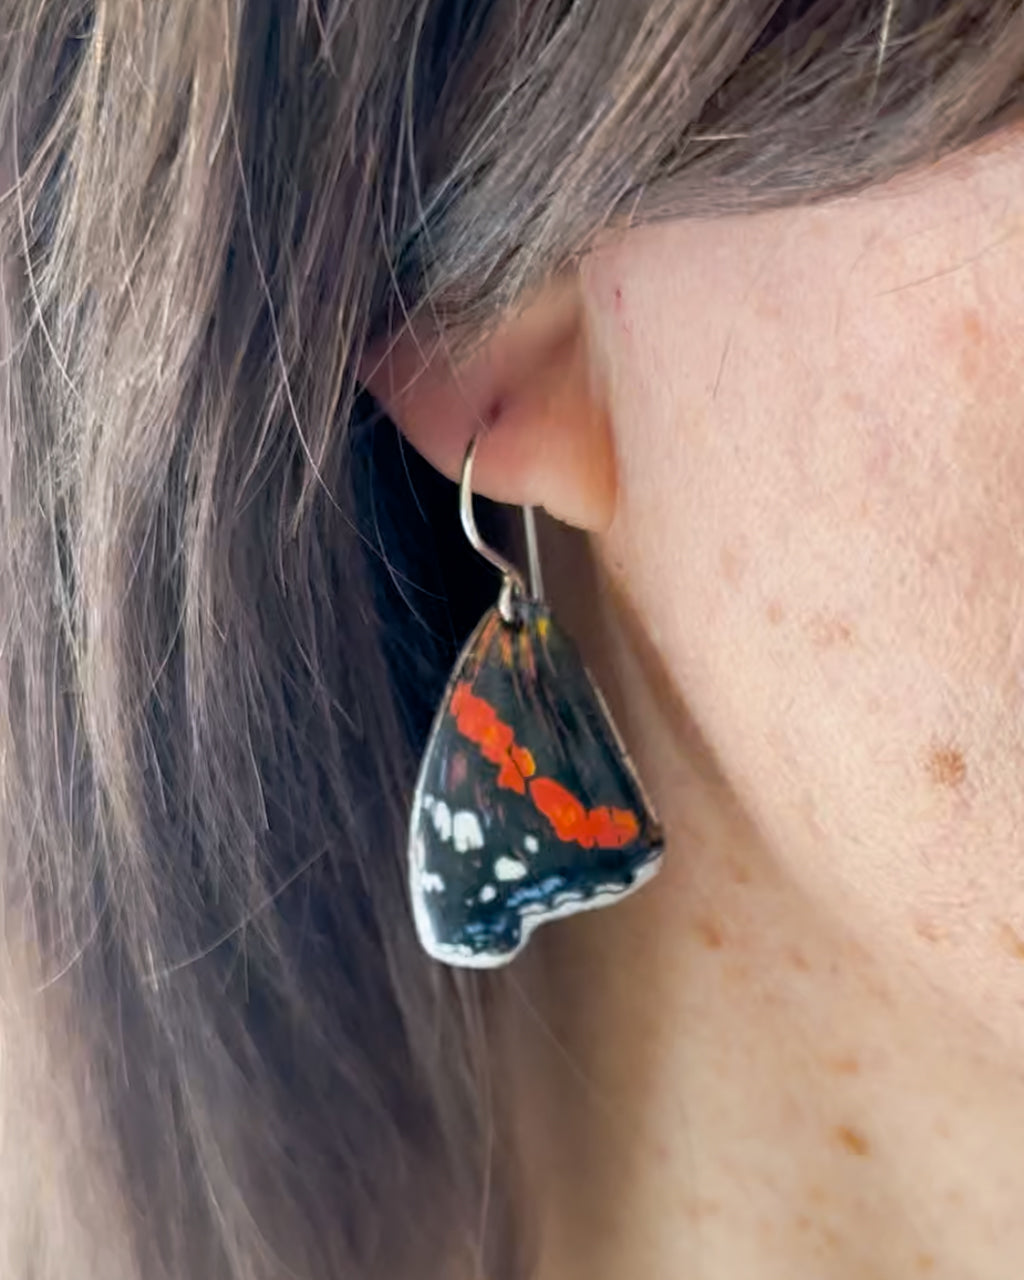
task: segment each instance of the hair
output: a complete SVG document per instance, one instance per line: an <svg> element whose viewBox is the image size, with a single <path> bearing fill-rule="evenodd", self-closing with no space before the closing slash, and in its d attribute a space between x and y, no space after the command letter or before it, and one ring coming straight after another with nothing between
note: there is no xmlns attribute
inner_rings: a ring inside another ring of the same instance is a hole
<svg viewBox="0 0 1024 1280"><path fill-rule="evenodd" d="M522 1277L530 1274L529 1219L488 1031L505 989L499 977L448 973L420 956L407 911L404 864L406 803L435 697L481 595L453 540L451 489L408 455L356 379L366 346L424 308L443 332L476 335L587 250L597 233L649 219L735 212L834 196L933 160L1015 118L1021 102L1024 16L1016 0L41 0L0 0L0 1270L12 1280L326 1277Z"/></svg>

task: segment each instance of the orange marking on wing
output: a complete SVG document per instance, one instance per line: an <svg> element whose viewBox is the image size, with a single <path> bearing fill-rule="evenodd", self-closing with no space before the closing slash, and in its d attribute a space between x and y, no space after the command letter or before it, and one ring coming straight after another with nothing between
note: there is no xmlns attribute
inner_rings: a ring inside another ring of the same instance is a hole
<svg viewBox="0 0 1024 1280"><path fill-rule="evenodd" d="M538 810L549 820L560 840L576 842L589 848L593 843L587 825L588 811L575 796L555 780L539 776L531 782L529 788L531 799Z"/></svg>
<svg viewBox="0 0 1024 1280"><path fill-rule="evenodd" d="M514 745L510 749L510 755L512 760L524 779L532 777L536 772L536 765L530 750Z"/></svg>
<svg viewBox="0 0 1024 1280"><path fill-rule="evenodd" d="M639 823L635 814L628 810L603 806L590 810L564 786L551 778L536 776L536 763L530 751L516 744L512 728L500 720L494 708L485 699L474 694L469 682L460 682L453 692L450 704L459 732L479 747L485 759L499 766L497 785L523 795L529 790L531 800L540 813L549 821L560 841L579 843L582 847L621 848L639 837Z"/></svg>
<svg viewBox="0 0 1024 1280"><path fill-rule="evenodd" d="M529 785L530 796L538 810L550 821L559 840L576 842L586 848L621 848L639 836L639 823L632 811L602 806L589 810L566 788L552 779L541 777L533 780Z"/></svg>
<svg viewBox="0 0 1024 1280"><path fill-rule="evenodd" d="M617 848L628 844L639 836L639 824L636 817L631 811L606 807L592 809L588 816L590 828L595 844L601 848Z"/></svg>
<svg viewBox="0 0 1024 1280"><path fill-rule="evenodd" d="M453 692L450 707L460 733L479 746L485 759L499 766L498 785L524 795L526 790L525 775L515 755L520 749L515 746L513 730L499 719L493 707L484 699L474 694L468 682L461 682Z"/></svg>

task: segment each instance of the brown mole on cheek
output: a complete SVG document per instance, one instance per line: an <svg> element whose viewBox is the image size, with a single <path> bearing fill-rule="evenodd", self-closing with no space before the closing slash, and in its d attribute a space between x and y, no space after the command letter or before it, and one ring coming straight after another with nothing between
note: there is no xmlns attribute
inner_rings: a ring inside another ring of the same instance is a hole
<svg viewBox="0 0 1024 1280"><path fill-rule="evenodd" d="M960 786L966 776L967 768L963 753L954 744L941 744L932 747L927 757L926 768L931 780L939 786L952 788Z"/></svg>
<svg viewBox="0 0 1024 1280"><path fill-rule="evenodd" d="M695 929L701 940L708 949L717 950L723 947L723 936L720 926L714 919L704 918L696 922Z"/></svg>
<svg viewBox="0 0 1024 1280"><path fill-rule="evenodd" d="M1024 961L1024 937L1008 922L1003 922L999 929L999 938L1002 946L1008 953L1016 959Z"/></svg>
<svg viewBox="0 0 1024 1280"><path fill-rule="evenodd" d="M870 1144L868 1140L858 1129L845 1125L839 1125L834 1131L835 1138L847 1151L856 1156L863 1157L870 1153Z"/></svg>

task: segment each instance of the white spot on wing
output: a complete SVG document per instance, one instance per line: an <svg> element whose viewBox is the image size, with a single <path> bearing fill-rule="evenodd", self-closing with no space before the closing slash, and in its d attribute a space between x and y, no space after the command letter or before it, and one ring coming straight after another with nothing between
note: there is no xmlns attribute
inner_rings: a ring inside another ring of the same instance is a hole
<svg viewBox="0 0 1024 1280"><path fill-rule="evenodd" d="M484 903L493 901L497 896L497 891L494 885L490 884L486 884L481 889L478 896L480 901Z"/></svg>
<svg viewBox="0 0 1024 1280"><path fill-rule="evenodd" d="M534 836L529 834L525 836L523 841L525 850L529 853L537 853L539 849L539 840Z"/></svg>
<svg viewBox="0 0 1024 1280"><path fill-rule="evenodd" d="M445 884L443 877L439 874L431 871L422 871L420 880L421 888L424 892L444 892Z"/></svg>
<svg viewBox="0 0 1024 1280"><path fill-rule="evenodd" d="M484 844L483 834L477 814L470 810L459 810L454 815L451 831L454 847L457 852L462 853L482 848Z"/></svg>
<svg viewBox="0 0 1024 1280"><path fill-rule="evenodd" d="M446 842L452 838L453 825L451 813L447 804L442 800L434 800L430 810L435 831L441 841Z"/></svg>
<svg viewBox="0 0 1024 1280"><path fill-rule="evenodd" d="M494 873L497 879L503 881L510 881L522 879L527 873L527 867L518 859L503 855L496 859L494 865Z"/></svg>

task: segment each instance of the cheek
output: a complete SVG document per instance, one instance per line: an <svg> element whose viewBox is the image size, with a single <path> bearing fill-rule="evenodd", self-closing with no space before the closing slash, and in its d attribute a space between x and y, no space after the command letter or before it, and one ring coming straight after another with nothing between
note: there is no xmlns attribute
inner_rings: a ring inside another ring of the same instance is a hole
<svg viewBox="0 0 1024 1280"><path fill-rule="evenodd" d="M819 281L806 272L807 255L778 253L775 274L760 266L780 240L768 224L760 240L729 254L730 271L721 271L722 245L688 246L687 261L704 261L709 280L691 272L685 306L678 278L624 255L596 261L589 277L600 346L607 360L620 455L620 508L605 549L738 794L783 860L809 890L839 907L870 944L923 964L941 984L1019 1015L1024 953L1024 879L1018 831L1024 830L1024 696L1024 444L1019 319L986 329L977 300L952 290L945 296L875 298L869 308L847 293L840 332L835 318L840 288L819 283L833 269L827 244L815 260ZM755 301L749 283L760 270Z"/></svg>

